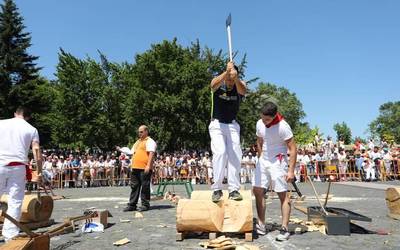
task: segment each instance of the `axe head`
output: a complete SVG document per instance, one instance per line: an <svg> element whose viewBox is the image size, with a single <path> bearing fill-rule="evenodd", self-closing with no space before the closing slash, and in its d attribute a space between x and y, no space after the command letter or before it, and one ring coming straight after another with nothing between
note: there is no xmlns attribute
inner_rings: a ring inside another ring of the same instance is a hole
<svg viewBox="0 0 400 250"><path fill-rule="evenodd" d="M231 24L231 15L230 13L226 20L226 27L230 26Z"/></svg>

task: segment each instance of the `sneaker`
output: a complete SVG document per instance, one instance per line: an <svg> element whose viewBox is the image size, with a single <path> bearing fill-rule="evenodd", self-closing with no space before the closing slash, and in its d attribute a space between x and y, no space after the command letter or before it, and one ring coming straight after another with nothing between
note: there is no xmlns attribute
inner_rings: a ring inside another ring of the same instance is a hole
<svg viewBox="0 0 400 250"><path fill-rule="evenodd" d="M280 230L280 232L278 236L276 238L277 241L285 241L289 239L290 234L286 228L284 227L283 226Z"/></svg>
<svg viewBox="0 0 400 250"><path fill-rule="evenodd" d="M216 203L220 201L223 195L223 194L222 190L217 190L213 192L212 197L212 201Z"/></svg>
<svg viewBox="0 0 400 250"><path fill-rule="evenodd" d="M256 223L256 231L258 235L265 235L267 233L266 226L262 224Z"/></svg>
<svg viewBox="0 0 400 250"><path fill-rule="evenodd" d="M138 209L136 207L128 206L122 210L124 211L122 212L126 212L135 211Z"/></svg>
<svg viewBox="0 0 400 250"><path fill-rule="evenodd" d="M241 194L237 191L236 190L229 193L229 199L237 201L241 201L243 198Z"/></svg>

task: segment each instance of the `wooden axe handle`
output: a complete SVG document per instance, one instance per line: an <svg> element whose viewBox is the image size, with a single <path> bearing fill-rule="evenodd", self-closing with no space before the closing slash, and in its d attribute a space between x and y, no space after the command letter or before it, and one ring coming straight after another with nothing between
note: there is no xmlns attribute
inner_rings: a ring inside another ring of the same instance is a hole
<svg viewBox="0 0 400 250"><path fill-rule="evenodd" d="M307 176L314 192L317 200L321 208L326 215L329 215L325 208L325 206L324 208L320 200L317 192L314 185L312 180L311 180L310 176Z"/></svg>

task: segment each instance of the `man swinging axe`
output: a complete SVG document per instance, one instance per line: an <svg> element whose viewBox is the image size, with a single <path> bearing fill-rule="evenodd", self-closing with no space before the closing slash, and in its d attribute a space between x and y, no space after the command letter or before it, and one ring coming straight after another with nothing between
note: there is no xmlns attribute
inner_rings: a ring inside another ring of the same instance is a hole
<svg viewBox="0 0 400 250"><path fill-rule="evenodd" d="M212 92L212 108L211 121L209 125L209 131L211 139L211 148L213 155L213 160L212 158L214 183L211 188L214 191L212 195L212 201L217 202L221 200L222 196L223 181L225 176L225 169L227 166L228 179L229 199L238 200L242 200L242 196L239 192L240 186L240 175L242 153L240 145L240 127L237 121L237 115L241 101L246 92L246 83L239 78L239 72L237 67L232 60L232 51L230 30L231 20L229 15L227 22L228 39L230 60L226 66L226 70L212 80L210 85Z"/></svg>

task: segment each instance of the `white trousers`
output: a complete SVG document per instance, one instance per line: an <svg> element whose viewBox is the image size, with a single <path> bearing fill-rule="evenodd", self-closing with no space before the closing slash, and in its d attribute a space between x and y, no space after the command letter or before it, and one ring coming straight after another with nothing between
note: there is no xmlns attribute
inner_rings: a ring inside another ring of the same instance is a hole
<svg viewBox="0 0 400 250"><path fill-rule="evenodd" d="M375 171L374 167L370 167L366 169L365 168L366 175L366 179L370 180L369 179L375 180L376 179L375 176Z"/></svg>
<svg viewBox="0 0 400 250"><path fill-rule="evenodd" d="M8 194L8 207L7 214L18 221L20 220L21 214L21 208L24 195L26 179L26 174L25 165L19 166L0 166L0 196L4 194ZM8 220L5 220L3 227L2 234L6 240L8 240L18 235L19 231L19 228Z"/></svg>
<svg viewBox="0 0 400 250"><path fill-rule="evenodd" d="M240 145L240 125L235 121L232 123L227 124L221 123L217 120L213 120L209 126L209 131L211 139L211 148L213 155L212 161L213 165L213 171L214 183L211 188L214 190L222 190L226 166L227 168L227 175L229 192L240 190L240 176L242 152Z"/></svg>

